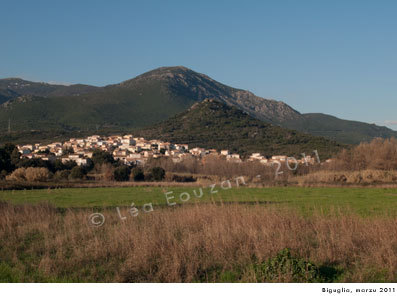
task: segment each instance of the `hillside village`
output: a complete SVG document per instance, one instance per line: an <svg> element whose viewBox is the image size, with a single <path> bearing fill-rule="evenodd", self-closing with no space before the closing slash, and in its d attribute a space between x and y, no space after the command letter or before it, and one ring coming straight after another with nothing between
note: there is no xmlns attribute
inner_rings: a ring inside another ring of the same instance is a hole
<svg viewBox="0 0 397 298"><path fill-rule="evenodd" d="M97 135L93 135L86 138L72 138L68 141L64 142L55 142L47 145L37 144L18 145L17 148L21 154L21 158L26 158L30 159L35 158L52 161L59 158L64 163L70 161L74 161L80 166L87 164L87 160L91 158L94 150L100 149L108 152L112 154L115 160L119 160L126 165L132 166L145 164L149 158L170 157L176 164L185 158L192 157L201 158L208 155L223 156L227 161L234 162L242 162L243 160L239 154L230 153L229 150L222 150L208 149L196 147L189 149L188 144L175 144L158 140L146 140L140 137L135 137L131 135L118 135L105 137ZM284 162L289 158L284 155L273 156L268 158L258 153L254 153L246 160L253 161L258 161L265 165L269 165L276 161ZM315 158L308 155L297 161L300 163L311 164L315 163Z"/></svg>

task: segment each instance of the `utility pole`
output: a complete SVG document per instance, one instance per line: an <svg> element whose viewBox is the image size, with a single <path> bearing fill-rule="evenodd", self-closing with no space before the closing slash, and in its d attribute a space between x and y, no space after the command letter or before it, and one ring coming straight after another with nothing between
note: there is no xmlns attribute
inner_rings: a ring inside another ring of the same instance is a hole
<svg viewBox="0 0 397 298"><path fill-rule="evenodd" d="M11 131L11 121L9 117L8 124L8 132L10 135Z"/></svg>

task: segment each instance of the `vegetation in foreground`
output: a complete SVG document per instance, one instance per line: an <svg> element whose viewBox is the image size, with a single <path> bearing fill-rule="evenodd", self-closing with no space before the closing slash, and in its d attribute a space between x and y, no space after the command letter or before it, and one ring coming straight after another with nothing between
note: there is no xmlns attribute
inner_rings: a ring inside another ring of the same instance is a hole
<svg viewBox="0 0 397 298"><path fill-rule="evenodd" d="M397 282L397 194L395 188L305 188L301 187L253 188L237 186L234 179L242 175L252 183L275 180L274 169L253 163L235 164L211 159L201 163L193 161L175 165L163 160L154 161L146 168L126 168L111 161L106 163L107 156L99 153L93 157L92 171L100 177L112 177L117 180L152 181L165 179L170 170L180 173L190 170L187 174L215 175L216 186L172 187L164 184L160 187L44 189L38 190L0 191L0 220L0 282L67 282L72 281L101 282ZM312 183L355 183L357 179L366 182L387 182L395 186L397 163L397 144L395 140L375 141L342 151L334 161L329 164L291 170L284 167L285 176L278 176L277 181L295 181L304 185ZM2 176L27 182L43 183L42 178L47 176L51 168L35 167L35 161L22 161L21 165L12 146L0 148L0 164L7 172ZM74 165L69 169L60 169L53 172L54 177L78 183L88 174ZM90 225L89 215L100 211L106 218L104 225L96 228ZM166 196L171 197L176 206L167 206ZM152 202L153 211L145 212L143 207ZM224 179L230 179L232 186L228 186ZM204 194L196 199L200 188ZM120 207L120 214L115 207Z"/></svg>
<svg viewBox="0 0 397 298"><path fill-rule="evenodd" d="M101 227L90 227L88 219L90 210L74 209L57 209L47 205L16 205L2 203L0 207L0 280L4 282L302 282L397 282L397 218L379 217L361 217L353 213L346 215L335 211L325 216L319 209L310 216L304 216L290 210L281 210L266 206L200 204L151 212L121 220L115 212L104 210L105 222ZM129 212L127 207L121 212Z"/></svg>

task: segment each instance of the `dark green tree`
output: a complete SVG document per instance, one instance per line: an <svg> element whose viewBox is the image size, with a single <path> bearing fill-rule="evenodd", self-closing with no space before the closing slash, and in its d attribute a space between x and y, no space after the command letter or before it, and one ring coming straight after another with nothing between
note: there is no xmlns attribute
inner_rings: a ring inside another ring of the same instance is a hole
<svg viewBox="0 0 397 298"><path fill-rule="evenodd" d="M0 172L3 171L7 172L7 173L12 171L15 169L15 165L19 162L19 159L20 155L16 146L10 143L6 143L3 147L0 148Z"/></svg>
<svg viewBox="0 0 397 298"><path fill-rule="evenodd" d="M145 178L144 173L142 169L142 168L137 167L132 169L131 178L135 181L143 181Z"/></svg>
<svg viewBox="0 0 397 298"><path fill-rule="evenodd" d="M11 163L11 159L9 154L4 148L0 148L0 171L11 172L13 168Z"/></svg>
<svg viewBox="0 0 397 298"><path fill-rule="evenodd" d="M87 158L87 162L84 166L85 171L87 172L91 171L94 167L94 162L91 160L93 159Z"/></svg>
<svg viewBox="0 0 397 298"><path fill-rule="evenodd" d="M114 179L117 181L127 181L129 180L130 170L128 166L123 165L118 167L114 170Z"/></svg>
<svg viewBox="0 0 397 298"><path fill-rule="evenodd" d="M11 162L12 165L15 166L18 164L20 160L21 154L16 147L15 147L12 152L10 156Z"/></svg>
<svg viewBox="0 0 397 298"><path fill-rule="evenodd" d="M164 179L165 175L165 170L163 168L159 167L155 167L151 169L150 173L153 179L153 180L158 181L162 181Z"/></svg>
<svg viewBox="0 0 397 298"><path fill-rule="evenodd" d="M92 156L92 162L93 160L94 164L101 164L108 163L112 164L115 162L113 156L108 152L99 149L95 149Z"/></svg>
<svg viewBox="0 0 397 298"><path fill-rule="evenodd" d="M72 179L83 179L85 175L85 173L81 166L77 166L75 167L71 170L69 178L70 177Z"/></svg>

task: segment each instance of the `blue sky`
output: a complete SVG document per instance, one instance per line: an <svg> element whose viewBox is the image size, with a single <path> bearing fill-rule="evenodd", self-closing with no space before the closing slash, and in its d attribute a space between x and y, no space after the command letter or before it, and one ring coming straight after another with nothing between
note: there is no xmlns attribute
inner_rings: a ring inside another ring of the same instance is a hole
<svg viewBox="0 0 397 298"><path fill-rule="evenodd" d="M301 112L321 112L347 119L358 120L385 125L397 130L397 1L335 1L282 1L149 1L39 1L2 0L0 4L0 78L17 77L38 81L80 83L103 85L119 82L160 66L183 65L231 86L249 90L260 96L284 101Z"/></svg>

